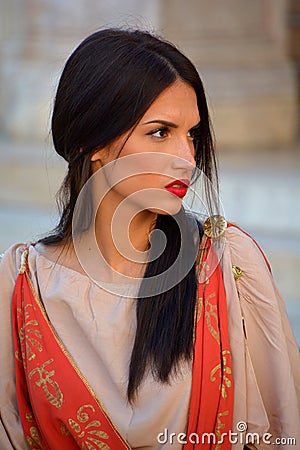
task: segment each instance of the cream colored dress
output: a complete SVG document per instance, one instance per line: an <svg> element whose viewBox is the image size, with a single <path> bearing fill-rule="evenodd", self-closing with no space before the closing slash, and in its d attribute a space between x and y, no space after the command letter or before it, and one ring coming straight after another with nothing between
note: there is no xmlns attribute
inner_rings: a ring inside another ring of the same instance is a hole
<svg viewBox="0 0 300 450"><path fill-rule="evenodd" d="M120 286L124 296L113 295L96 285L85 275L71 268L57 264L41 254L37 248L30 247L29 260L30 272L36 289L40 294L50 319L62 341L104 405L113 422L134 450L159 449L178 450L183 446L176 438L178 434L186 431L191 385L191 364L183 364L181 371L169 386L158 383L149 373L141 385L137 402L132 407L126 400L126 392L128 368L136 327L134 294L137 288L129 285ZM222 265L228 305L229 331L233 360L233 373L235 398L233 432L237 432L238 422L247 423L247 432L260 433L260 443L250 448L267 449L300 449L300 422L299 418L300 372L299 353L287 317L284 305L275 287L260 251L250 238L233 226L226 231L226 242L222 261ZM0 265L0 396L0 449L27 449L18 415L15 392L10 310L12 292L20 263L20 250L23 245L15 245L6 252ZM272 442L278 436L297 438L297 445L269 445L262 440L262 435L267 432L273 434L271 438L264 436ZM240 267L244 273L238 281L233 280L232 264ZM232 450L243 449L243 443L232 444ZM172 440L171 433L177 433ZM242 436L238 433L239 442Z"/></svg>

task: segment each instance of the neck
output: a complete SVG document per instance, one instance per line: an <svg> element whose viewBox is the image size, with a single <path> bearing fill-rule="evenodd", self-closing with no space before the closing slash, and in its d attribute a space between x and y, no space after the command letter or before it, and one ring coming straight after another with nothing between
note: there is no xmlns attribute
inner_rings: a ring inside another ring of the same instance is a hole
<svg viewBox="0 0 300 450"><path fill-rule="evenodd" d="M149 211L141 211L137 212L133 205L122 209L120 213L116 206L112 207L112 203L104 200L100 206L96 215L95 228L96 240L99 248L103 256L111 268L127 276L139 277L143 274L147 257L147 250L149 246L149 234L154 227L157 215Z"/></svg>

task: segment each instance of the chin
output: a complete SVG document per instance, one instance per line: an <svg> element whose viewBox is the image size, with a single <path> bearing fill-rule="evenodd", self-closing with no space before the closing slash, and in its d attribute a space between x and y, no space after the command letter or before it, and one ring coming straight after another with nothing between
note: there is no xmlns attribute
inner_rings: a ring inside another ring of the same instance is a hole
<svg viewBox="0 0 300 450"><path fill-rule="evenodd" d="M161 205L161 208L147 208L147 210L155 214L166 215L176 215L180 210L182 206L182 199L178 198L168 202L167 201L165 205Z"/></svg>

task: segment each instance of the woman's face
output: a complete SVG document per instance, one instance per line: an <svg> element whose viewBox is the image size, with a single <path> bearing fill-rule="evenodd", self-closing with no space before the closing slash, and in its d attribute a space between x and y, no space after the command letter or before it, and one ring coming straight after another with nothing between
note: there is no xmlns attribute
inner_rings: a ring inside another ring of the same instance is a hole
<svg viewBox="0 0 300 450"><path fill-rule="evenodd" d="M180 209L182 200L185 194L195 166L193 140L200 121L196 95L194 89L187 83L177 80L157 97L132 132L128 132L107 147L96 152L91 158L93 173L114 162L117 172L121 165L121 172L124 176L119 178L116 185L109 176L108 179L110 204L116 206L125 199L136 204L138 210L148 210L156 213L175 214Z"/></svg>

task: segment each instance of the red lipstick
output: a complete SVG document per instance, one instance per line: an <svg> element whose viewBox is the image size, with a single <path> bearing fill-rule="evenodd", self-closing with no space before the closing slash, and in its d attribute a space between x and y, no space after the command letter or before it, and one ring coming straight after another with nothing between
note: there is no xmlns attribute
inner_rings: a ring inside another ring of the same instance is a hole
<svg viewBox="0 0 300 450"><path fill-rule="evenodd" d="M191 180L185 179L181 179L179 180L175 180L166 186L165 189L167 190L174 195L175 195L180 198L182 198L186 195L190 181Z"/></svg>

